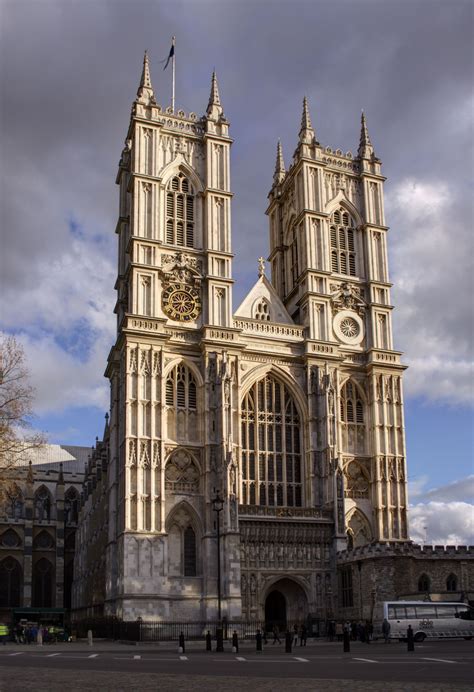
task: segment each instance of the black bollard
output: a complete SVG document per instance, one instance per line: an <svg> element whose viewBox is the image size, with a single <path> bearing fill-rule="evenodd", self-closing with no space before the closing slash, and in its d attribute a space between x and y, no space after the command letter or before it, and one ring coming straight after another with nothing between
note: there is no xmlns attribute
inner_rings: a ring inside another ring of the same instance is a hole
<svg viewBox="0 0 474 692"><path fill-rule="evenodd" d="M206 636L205 635L206 647L206 651L212 651L212 639L210 631L208 629Z"/></svg>
<svg viewBox="0 0 474 692"><path fill-rule="evenodd" d="M182 631L179 636L179 648L181 649L181 653L185 653L185 639L184 634Z"/></svg>
<svg viewBox="0 0 474 692"><path fill-rule="evenodd" d="M234 630L232 637L232 647L235 653L238 653L239 649L238 638L237 632Z"/></svg>
<svg viewBox="0 0 474 692"><path fill-rule="evenodd" d="M293 639L292 635L288 629L285 634L285 652L287 653L291 653L292 651L292 639Z"/></svg>
<svg viewBox="0 0 474 692"><path fill-rule="evenodd" d="M258 629L256 633L256 651L258 652L262 652L262 635L260 629Z"/></svg>
<svg viewBox="0 0 474 692"><path fill-rule="evenodd" d="M346 653L350 652L350 636L349 632L345 629L344 628L343 637L343 649L344 653Z"/></svg>
<svg viewBox="0 0 474 692"><path fill-rule="evenodd" d="M412 652L415 650L414 643L414 635L413 630L411 625L409 625L407 631L407 651Z"/></svg>

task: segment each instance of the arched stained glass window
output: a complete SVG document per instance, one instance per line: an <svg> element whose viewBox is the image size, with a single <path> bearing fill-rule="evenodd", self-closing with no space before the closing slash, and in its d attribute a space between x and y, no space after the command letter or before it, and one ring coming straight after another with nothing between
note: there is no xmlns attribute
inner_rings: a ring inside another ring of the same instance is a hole
<svg viewBox="0 0 474 692"><path fill-rule="evenodd" d="M286 386L270 375L268 375L254 384L243 400L242 409L242 471L243 483L242 500L243 504L255 504L271 506L303 506L303 490L300 433L300 419L292 396Z"/></svg>
<svg viewBox="0 0 474 692"><path fill-rule="evenodd" d="M53 565L46 558L42 558L34 564L33 571L33 607L43 607L48 608L52 606Z"/></svg>
<svg viewBox="0 0 474 692"><path fill-rule="evenodd" d="M21 567L17 560L9 556L4 559L0 562L0 607L10 608L21 606L21 596L23 584L22 573Z"/></svg>

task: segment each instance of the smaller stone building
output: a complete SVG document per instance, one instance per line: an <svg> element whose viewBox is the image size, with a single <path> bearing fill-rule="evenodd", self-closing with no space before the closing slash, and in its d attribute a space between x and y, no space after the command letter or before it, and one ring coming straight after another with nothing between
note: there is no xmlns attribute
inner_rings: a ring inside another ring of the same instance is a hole
<svg viewBox="0 0 474 692"><path fill-rule="evenodd" d="M346 619L373 619L382 613L377 613L377 608L380 603L387 600L404 600L463 601L474 605L474 546L423 546L409 542L401 543L379 542L339 552L337 556L338 568L338 601L337 616Z"/></svg>
<svg viewBox="0 0 474 692"><path fill-rule="evenodd" d="M57 608L70 608L76 532L85 464L91 451L88 447L48 444L28 454L30 461L9 471L14 483L9 492L8 500L0 515L0 619L10 617L12 609L20 607Z"/></svg>

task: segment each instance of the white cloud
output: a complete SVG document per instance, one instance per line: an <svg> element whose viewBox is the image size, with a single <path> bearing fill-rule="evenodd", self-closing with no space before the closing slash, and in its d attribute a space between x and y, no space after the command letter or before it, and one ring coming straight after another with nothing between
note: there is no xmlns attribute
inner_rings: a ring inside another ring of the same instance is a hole
<svg viewBox="0 0 474 692"><path fill-rule="evenodd" d="M391 225L391 266L393 271L395 312L394 317L396 345L402 345L405 355L404 359L410 366L405 378L405 390L408 395L422 396L429 400L455 404L465 404L473 401L472 324L472 265L473 245L470 220L472 208L459 192L444 182L410 179L402 179L387 195L387 210Z"/></svg>
<svg viewBox="0 0 474 692"><path fill-rule="evenodd" d="M426 503L420 503L410 507L409 514L410 538L417 543L429 543L443 545L451 544L464 545L472 545L474 541L474 505L467 502L449 502L431 501Z"/></svg>

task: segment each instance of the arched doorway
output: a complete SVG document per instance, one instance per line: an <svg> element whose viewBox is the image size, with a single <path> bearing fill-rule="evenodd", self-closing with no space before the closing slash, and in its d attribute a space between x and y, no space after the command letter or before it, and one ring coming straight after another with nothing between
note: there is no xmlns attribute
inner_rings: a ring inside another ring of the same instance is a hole
<svg viewBox="0 0 474 692"><path fill-rule="evenodd" d="M265 602L265 619L266 631L271 631L275 625L282 631L286 629L286 600L283 594L277 590L272 590L268 595Z"/></svg>
<svg viewBox="0 0 474 692"><path fill-rule="evenodd" d="M307 595L303 587L296 581L290 578L283 578L272 584L268 590L265 600L265 620L267 632L277 625L282 631L296 624L300 625L304 623L309 612Z"/></svg>

